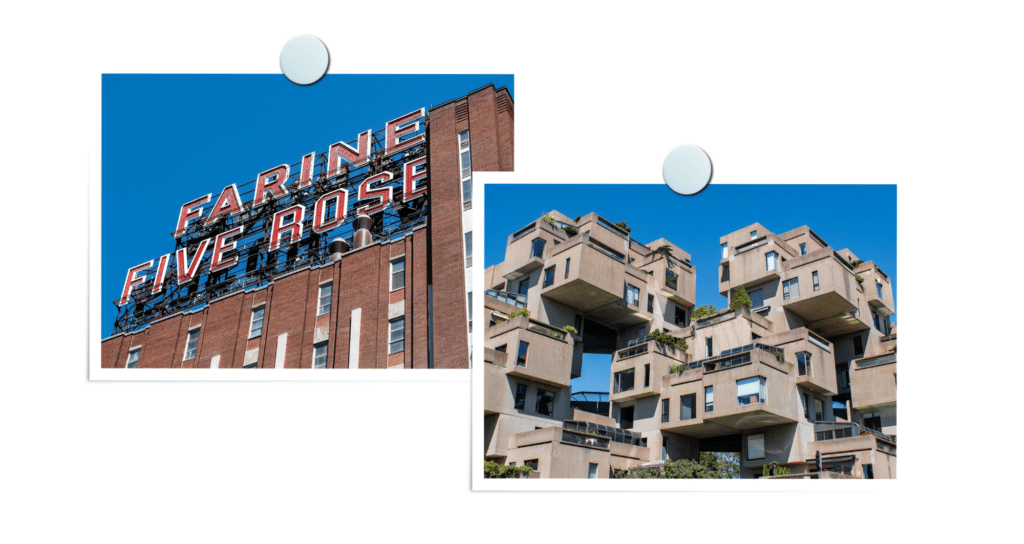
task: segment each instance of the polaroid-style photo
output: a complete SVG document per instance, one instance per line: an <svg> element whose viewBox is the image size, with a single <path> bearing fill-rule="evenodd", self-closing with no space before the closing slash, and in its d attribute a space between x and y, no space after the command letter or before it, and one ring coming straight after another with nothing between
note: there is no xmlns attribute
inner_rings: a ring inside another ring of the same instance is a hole
<svg viewBox="0 0 1024 544"><path fill-rule="evenodd" d="M494 478L557 479L896 479L896 185L711 185L695 197L682 197L664 185L494 184L486 185L483 321L482 387L483 422L475 438L485 467L474 467L474 488L495 488ZM582 484L551 484L542 489L589 489Z"/></svg>
<svg viewBox="0 0 1024 544"><path fill-rule="evenodd" d="M102 306L102 321L94 324L91 379L389 379L403 373L288 372L292 369L468 369L470 364L473 172L514 170L513 79L511 75L329 75L313 86L296 86L280 75L149 75L109 74L102 77L102 179L102 228L93 247L103 264L93 303ZM235 368L271 370L258 373L220 372Z"/></svg>

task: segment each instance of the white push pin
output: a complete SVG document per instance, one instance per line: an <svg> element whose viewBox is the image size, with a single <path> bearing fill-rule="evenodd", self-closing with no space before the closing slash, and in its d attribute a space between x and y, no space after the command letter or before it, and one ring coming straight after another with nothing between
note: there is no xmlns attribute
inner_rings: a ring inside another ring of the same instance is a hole
<svg viewBox="0 0 1024 544"><path fill-rule="evenodd" d="M314 36L306 35L301 35L292 39L283 47L280 57L280 64L283 74L292 82L299 85L310 85L320 80L326 73L329 63L329 53L324 43Z"/></svg>
<svg viewBox="0 0 1024 544"><path fill-rule="evenodd" d="M673 191L685 196L692 196L703 190L710 182L712 175L712 166L709 156L700 148L693 145L683 145L670 152L663 163L663 176L666 183Z"/></svg>

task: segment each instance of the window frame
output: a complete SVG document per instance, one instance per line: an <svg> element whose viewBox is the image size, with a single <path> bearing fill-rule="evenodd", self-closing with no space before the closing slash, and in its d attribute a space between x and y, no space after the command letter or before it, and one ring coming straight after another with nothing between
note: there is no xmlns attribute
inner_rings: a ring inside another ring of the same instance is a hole
<svg viewBox="0 0 1024 544"><path fill-rule="evenodd" d="M631 284L626 283L626 301L628 305L639 307L640 292L640 288Z"/></svg>
<svg viewBox="0 0 1024 544"><path fill-rule="evenodd" d="M406 282L406 260L404 255L390 261L390 284L389 282L390 291L393 292L405 288ZM396 275L400 275L401 280L400 281L401 285L396 286ZM395 270L398 265L402 266L400 270Z"/></svg>
<svg viewBox="0 0 1024 544"><path fill-rule="evenodd" d="M806 255L807 253L807 244L805 243L800 243L799 245L800 255Z"/></svg>
<svg viewBox="0 0 1024 544"><path fill-rule="evenodd" d="M777 271L779 263L779 256L778 252L774 251L770 251L765 253L766 261L766 271L769 272L773 271Z"/></svg>
<svg viewBox="0 0 1024 544"><path fill-rule="evenodd" d="M520 340L517 349L517 353L516 366L521 366L525 368L527 365L527 361L529 349L529 343L522 340Z"/></svg>
<svg viewBox="0 0 1024 544"><path fill-rule="evenodd" d="M722 251L721 258L723 260L727 258L728 258L728 243L722 243L721 246Z"/></svg>
<svg viewBox="0 0 1024 544"><path fill-rule="evenodd" d="M516 382L516 390L514 398L514 410L525 411L525 406L526 398L528 391L528 386L522 383Z"/></svg>
<svg viewBox="0 0 1024 544"><path fill-rule="evenodd" d="M555 397L554 392L543 389L538 387L536 396L535 411L538 415L553 416L554 408L554 401ZM547 404L547 412L542 411L541 407ZM544 399L550 395L550 401L545 404Z"/></svg>
<svg viewBox="0 0 1024 544"><path fill-rule="evenodd" d="M312 366L313 369L321 368L325 369L327 368L328 346L328 341L325 341L314 344ZM318 358L322 361L323 366L318 366ZM322 355L317 353L322 349Z"/></svg>
<svg viewBox="0 0 1024 544"><path fill-rule="evenodd" d="M705 406L704 410L707 414L707 412L713 412L714 408L714 385L709 385L704 387L705 399Z"/></svg>
<svg viewBox="0 0 1024 544"><path fill-rule="evenodd" d="M248 339L259 338L262 334L263 324L265 316L265 304L255 307L251 309L251 314L250 327ZM260 316L259 318L260 328L254 333L254 326L256 322L256 317L258 311Z"/></svg>
<svg viewBox="0 0 1024 544"><path fill-rule="evenodd" d="M764 441L765 435L764 433L747 435L746 439L747 460L758 460L766 458L766 450ZM760 443L759 449L760 453L760 456L753 456L752 439Z"/></svg>
<svg viewBox="0 0 1024 544"><path fill-rule="evenodd" d="M403 315L389 320L389 330L388 353L389 356L404 351L405 337L405 316ZM397 339L394 338L396 332L401 332L401 337ZM399 349L395 349L398 344L400 344ZM400 324L400 328L395 327Z"/></svg>
<svg viewBox="0 0 1024 544"><path fill-rule="evenodd" d="M680 421L685 421L697 419L696 402L696 396L695 392L690 394L680 396ZM684 409L686 406L686 401L689 401L689 405L690 417L684 417Z"/></svg>
<svg viewBox="0 0 1024 544"><path fill-rule="evenodd" d="M809 352L804 351L796 353L797 361L798 376L805 376L809 377L812 376L812 354Z"/></svg>
<svg viewBox="0 0 1024 544"><path fill-rule="evenodd" d="M141 351L141 346L138 346L129 350L125 368L136 368L140 357Z"/></svg>
<svg viewBox="0 0 1024 544"><path fill-rule="evenodd" d="M820 290L820 287L818 271L812 271L812 275L813 291L816 292Z"/></svg>
<svg viewBox="0 0 1024 544"><path fill-rule="evenodd" d="M182 361L185 361L195 359L198 351L198 340L200 335L201 327L196 327L187 332L186 344L184 354ZM188 354L191 350L191 356Z"/></svg>
<svg viewBox="0 0 1024 544"><path fill-rule="evenodd" d="M319 285L318 290L318 305L317 316L329 314L331 310L333 298L333 281L329 281ZM325 297L327 301L325 305L324 301Z"/></svg>
<svg viewBox="0 0 1024 544"><path fill-rule="evenodd" d="M543 259L543 255L546 247L546 241L542 237L538 237L531 240L531 244L530 259L535 257Z"/></svg>
<svg viewBox="0 0 1024 544"><path fill-rule="evenodd" d="M554 281L555 271L556 266L551 266L543 270L544 274L543 278L542 289L553 285Z"/></svg>
<svg viewBox="0 0 1024 544"><path fill-rule="evenodd" d="M472 172L471 144L470 131L466 130L461 132L457 135L457 140L460 170L460 178L463 204L472 203L472 181L473 177ZM467 168L463 166L463 156L469 164ZM467 185L469 189L467 192Z"/></svg>
<svg viewBox="0 0 1024 544"><path fill-rule="evenodd" d="M797 298L800 296L799 291L799 277L783 281L783 300L788 300Z"/></svg>
<svg viewBox="0 0 1024 544"><path fill-rule="evenodd" d="M766 404L766 378L762 376L752 376L752 377L736 380L737 392L737 406L747 406L755 404ZM739 393L740 387L756 380L757 382L758 388L757 397L757 401L753 401L749 400L755 395L747 394L741 396ZM743 402L743 399L747 399L747 402Z"/></svg>

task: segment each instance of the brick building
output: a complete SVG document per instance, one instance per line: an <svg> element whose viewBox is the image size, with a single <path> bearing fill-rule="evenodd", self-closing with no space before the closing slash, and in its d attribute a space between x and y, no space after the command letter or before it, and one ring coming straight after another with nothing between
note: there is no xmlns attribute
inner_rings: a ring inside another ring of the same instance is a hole
<svg viewBox="0 0 1024 544"><path fill-rule="evenodd" d="M201 207L206 221L195 221L179 242L179 255L128 272L125 295L113 335L102 340L102 368L467 368L469 364L468 303L470 298L472 171L512 171L514 150L513 104L509 90L490 85L421 112L422 132L414 134L413 121L389 123L387 131L347 145L335 144L328 153L303 157L283 184L291 189L264 205L254 200L224 221L213 221L221 201ZM320 236L313 216L321 213L320 200L340 187L346 190L348 208L347 226ZM234 229L253 239L237 241L232 269L218 271L216 251L207 256L206 249ZM177 281L176 272L167 272L164 281L158 282L164 262L188 263L189 256L201 261L190 281ZM267 244L267 231L291 220L304 224L276 249ZM379 191L392 182L379 206L367 206L363 192ZM336 159L365 148L363 163Z"/></svg>

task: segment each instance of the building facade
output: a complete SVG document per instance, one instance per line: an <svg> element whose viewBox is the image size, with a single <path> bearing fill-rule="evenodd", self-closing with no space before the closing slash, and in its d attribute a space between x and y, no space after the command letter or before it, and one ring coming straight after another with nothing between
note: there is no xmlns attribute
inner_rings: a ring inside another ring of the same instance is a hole
<svg viewBox="0 0 1024 544"><path fill-rule="evenodd" d="M509 90L489 85L456 99L397 118L376 134L368 131L352 142L333 144L327 153L306 155L302 161L239 187L229 186L219 199L208 197L183 206L176 252L129 270L114 333L101 341L102 368L469 368L472 171L513 171L514 141L513 104ZM238 209L214 218L234 202ZM236 205L250 197L252 204Z"/></svg>
<svg viewBox="0 0 1024 544"><path fill-rule="evenodd" d="M725 309L694 319L696 274L688 253L664 238L642 245L629 232L594 214L571 219L554 210L509 236L504 261L487 269L485 306L489 320L485 350L485 456L494 461L534 467L536 477L604 478L638 466L656 466L668 459L697 459L702 451L739 453L741 478L894 478L896 474L896 333L890 322L894 307L888 276L872 262L859 260L849 249L834 250L805 225L777 236L758 223L720 238L719 292L730 302L741 287L751 299L750 308ZM586 402L572 394L570 380L581 375L584 353L610 354L612 358L608 402Z"/></svg>

